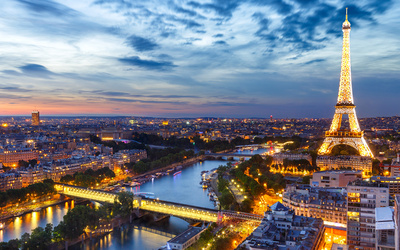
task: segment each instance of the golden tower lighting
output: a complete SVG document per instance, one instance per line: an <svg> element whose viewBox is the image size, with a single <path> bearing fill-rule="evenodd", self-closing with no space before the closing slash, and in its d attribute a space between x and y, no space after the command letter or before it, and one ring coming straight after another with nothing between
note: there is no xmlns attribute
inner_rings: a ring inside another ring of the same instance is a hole
<svg viewBox="0 0 400 250"><path fill-rule="evenodd" d="M346 9L346 19L343 23L342 27L343 35L343 45L342 52L341 71L339 89L337 103L335 107L335 112L330 129L325 132L325 139L318 151L318 154L324 155L329 154L334 146L341 144L346 144L358 150L361 156L367 156L374 157L368 145L365 140L357 119L353 97L352 88L351 72L350 53L350 22L348 21L347 8ZM349 129L341 127L343 115L348 115Z"/></svg>

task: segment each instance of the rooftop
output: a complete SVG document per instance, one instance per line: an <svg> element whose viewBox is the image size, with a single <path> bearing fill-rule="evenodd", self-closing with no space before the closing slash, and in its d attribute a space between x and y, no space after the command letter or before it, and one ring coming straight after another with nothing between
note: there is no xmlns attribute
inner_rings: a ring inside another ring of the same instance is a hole
<svg viewBox="0 0 400 250"><path fill-rule="evenodd" d="M315 174L328 174L332 173L337 174L347 174L351 173L356 174L362 174L362 171L360 170L328 170L326 171L321 171L313 173Z"/></svg>
<svg viewBox="0 0 400 250"><path fill-rule="evenodd" d="M375 182L369 182L362 180L354 180L356 181L349 182L348 186L352 186L369 187L377 187L388 188L387 184Z"/></svg>
<svg viewBox="0 0 400 250"><path fill-rule="evenodd" d="M271 206L270 209L273 211L288 211L288 208L284 206L284 205L279 202L277 202Z"/></svg>
<svg viewBox="0 0 400 250"><path fill-rule="evenodd" d="M190 228L168 241L168 243L181 244L182 244L186 242L190 239L195 236L203 230L203 228L199 227L190 227Z"/></svg>
<svg viewBox="0 0 400 250"><path fill-rule="evenodd" d="M394 218L393 216L394 210L390 207L381 207L379 208L375 208L375 214L376 226L376 230L394 230L395 228Z"/></svg>

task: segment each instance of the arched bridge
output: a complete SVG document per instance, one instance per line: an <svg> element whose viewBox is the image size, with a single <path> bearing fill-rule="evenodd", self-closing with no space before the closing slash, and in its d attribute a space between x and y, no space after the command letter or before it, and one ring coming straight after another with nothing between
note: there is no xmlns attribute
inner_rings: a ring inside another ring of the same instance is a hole
<svg viewBox="0 0 400 250"><path fill-rule="evenodd" d="M232 211L222 211L189 205L172 202L134 196L134 207L140 209L152 212L176 216L177 217L193 220L213 222L218 222L229 219L249 220L251 221L260 222L263 217L264 216L252 214ZM118 194L109 192L64 184L56 183L55 187L58 193L73 197L87 199L100 202L113 203Z"/></svg>

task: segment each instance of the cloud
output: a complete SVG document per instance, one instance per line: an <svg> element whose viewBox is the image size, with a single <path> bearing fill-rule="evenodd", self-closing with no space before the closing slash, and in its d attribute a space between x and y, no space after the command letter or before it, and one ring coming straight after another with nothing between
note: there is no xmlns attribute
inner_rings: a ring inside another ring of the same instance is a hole
<svg viewBox="0 0 400 250"><path fill-rule="evenodd" d="M33 97L29 96L24 96L20 95L10 94L9 93L5 94L0 93L0 98L6 100L11 99L15 100L26 99L30 99Z"/></svg>
<svg viewBox="0 0 400 250"><path fill-rule="evenodd" d="M221 106L230 107L234 107L241 106L239 107L249 106L253 106L257 104L253 102L249 103L233 102L224 102L218 101L220 102L208 102L201 105L202 106L210 107Z"/></svg>
<svg viewBox="0 0 400 250"><path fill-rule="evenodd" d="M6 85L0 84L0 89L3 90L10 92L30 92L33 90L21 88L20 86L14 85Z"/></svg>
<svg viewBox="0 0 400 250"><path fill-rule="evenodd" d="M49 15L57 17L64 16L74 16L78 14L77 12L72 9L67 7L64 5L48 0L16 0L20 3L33 12L34 12L41 15L46 14L44 15Z"/></svg>
<svg viewBox="0 0 400 250"><path fill-rule="evenodd" d="M364 100L379 99L386 94L393 101L396 91L386 91L389 87L398 91L397 84L371 91L370 84L382 85L384 81L362 82L362 91L357 90L357 76L370 76L380 72L384 74L398 72L399 58L395 56L400 50L398 43L398 27L400 7L392 0L335 1L313 0L194 0L184 1L172 0L162 1L156 0L140 1L118 0L71 1L48 0L15 0L1 2L2 9L0 39L2 49L0 72L1 79L0 92L24 96L35 92L32 103L53 95L55 100L63 94L63 105L77 105L69 100L80 100L80 104L100 103L108 107L102 110L99 105L93 105L93 112L113 112L125 115L134 110L143 115L147 112L161 115L169 112L161 110L177 110L174 105L186 104L179 111L193 114L208 113L231 116L261 114L265 113L283 116L302 116L315 111L317 115L332 114L321 110L326 107L331 108L337 95L338 67L340 69L341 25L344 20L344 7L349 6L349 19L352 25L352 61L357 74L352 73L356 96L362 94ZM312 105L330 98L334 101L316 107ZM397 112L390 102L384 112ZM390 77L394 83L399 79L398 75ZM63 90L53 90L62 86Z"/></svg>
<svg viewBox="0 0 400 250"><path fill-rule="evenodd" d="M125 98L106 98L106 100L111 101L127 103L142 103L159 104L171 104L180 105L187 104L187 102L171 101L165 101L147 100L131 99Z"/></svg>
<svg viewBox="0 0 400 250"><path fill-rule="evenodd" d="M1 72L7 75L19 76L23 75L21 73L14 70L5 70L1 71Z"/></svg>
<svg viewBox="0 0 400 250"><path fill-rule="evenodd" d="M199 96L191 95L159 95L155 94L151 95L137 94L130 94L130 92L112 91L101 90L87 91L82 91L82 90L78 92L81 93L88 94L92 94L104 96L121 97L126 97L145 98L152 98L167 99L171 99L190 98L199 98ZM1 90L1 85L0 88Z"/></svg>
<svg viewBox="0 0 400 250"><path fill-rule="evenodd" d="M214 44L219 45L228 45L225 41L221 40L217 40L219 41L215 41Z"/></svg>
<svg viewBox="0 0 400 250"><path fill-rule="evenodd" d="M192 7L201 9L206 10L206 11L211 10L215 11L218 15L228 19L232 17L233 12L239 7L240 3L240 1L230 0L232 1L218 0L214 2L216 3L209 3L203 4L193 1L188 2L188 5Z"/></svg>
<svg viewBox="0 0 400 250"><path fill-rule="evenodd" d="M184 7L175 6L174 9L176 12L181 13L194 17L198 15L196 11L195 13L195 11L183 8Z"/></svg>
<svg viewBox="0 0 400 250"><path fill-rule="evenodd" d="M258 5L269 6L276 10L279 14L284 15L291 13L293 10L293 6L289 4L282 0L269 0L267 1L263 0L249 0L249 2Z"/></svg>
<svg viewBox="0 0 400 250"><path fill-rule="evenodd" d="M37 64L28 64L18 67L24 74L32 77L45 78L50 78L50 76L55 75L54 73L48 70L45 66Z"/></svg>
<svg viewBox="0 0 400 250"><path fill-rule="evenodd" d="M199 98L199 96L189 95L150 95L145 97L158 98L169 98L173 99L178 98Z"/></svg>
<svg viewBox="0 0 400 250"><path fill-rule="evenodd" d="M315 60L311 60L304 63L304 65L315 64L313 63L318 63L326 61L326 59L313 59Z"/></svg>
<svg viewBox="0 0 400 250"><path fill-rule="evenodd" d="M133 56L131 57L119 58L118 61L128 65L140 67L140 68L144 68L150 70L156 70L160 71L173 70L171 69L178 66L175 65L171 62L166 61L162 61L144 60L137 56Z"/></svg>
<svg viewBox="0 0 400 250"><path fill-rule="evenodd" d="M386 12L393 4L393 0L388 0L384 1L378 0L370 0L370 4L369 2L366 6L366 8L369 8L373 13L382 14Z"/></svg>
<svg viewBox="0 0 400 250"><path fill-rule="evenodd" d="M137 51L141 52L146 51L150 51L158 48L159 46L159 45L149 39L144 38L139 36L131 35L133 36L128 37L126 41L126 43L132 47Z"/></svg>

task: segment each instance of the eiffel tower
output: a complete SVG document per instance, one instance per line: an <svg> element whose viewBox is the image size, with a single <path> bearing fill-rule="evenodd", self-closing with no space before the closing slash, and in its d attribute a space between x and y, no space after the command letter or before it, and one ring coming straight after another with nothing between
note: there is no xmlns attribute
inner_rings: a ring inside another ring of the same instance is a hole
<svg viewBox="0 0 400 250"><path fill-rule="evenodd" d="M325 132L325 139L318 151L318 154L323 155L329 154L334 146L341 144L348 145L358 150L361 156L367 156L374 157L368 145L365 140L357 119L353 97L352 88L350 54L350 22L348 21L347 8L346 9L346 19L343 23L342 27L343 35L343 44L342 53L341 70L339 90L337 103L335 107L335 112L331 126L329 130ZM349 129L342 126L342 115L348 115Z"/></svg>

